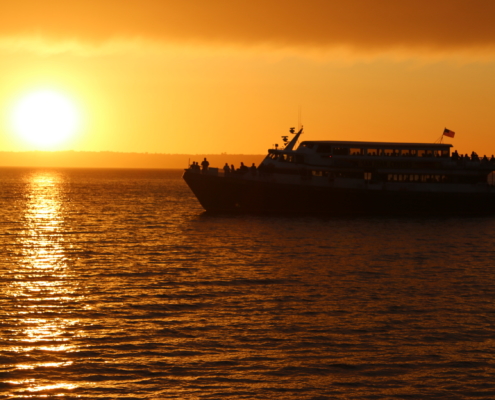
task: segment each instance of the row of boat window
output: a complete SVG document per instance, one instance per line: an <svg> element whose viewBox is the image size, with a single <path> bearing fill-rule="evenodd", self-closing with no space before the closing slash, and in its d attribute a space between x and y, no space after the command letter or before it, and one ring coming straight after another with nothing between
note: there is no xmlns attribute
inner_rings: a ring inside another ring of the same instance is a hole
<svg viewBox="0 0 495 400"><path fill-rule="evenodd" d="M368 160L357 159L352 162L352 166L361 168L365 167L373 167L406 168L417 167L409 161L393 161L395 162L388 161L372 160L368 159ZM274 160L281 162L287 162L291 163L304 164L304 156L299 154L268 153L268 157ZM346 166L345 163L349 163L350 161L339 160L335 159L335 165ZM420 167L425 167L424 162Z"/></svg>
<svg viewBox="0 0 495 400"><path fill-rule="evenodd" d="M404 182L442 182L446 181L446 176L438 174L387 174L387 181ZM313 170L312 173L313 176L328 176L332 177L363 178L363 175L358 173L332 172L317 170ZM364 180L372 180L372 172L364 172Z"/></svg>
<svg viewBox="0 0 495 400"><path fill-rule="evenodd" d="M432 174L388 174L387 179L388 181L401 182L430 182L434 183L441 182L446 182L447 180L446 175Z"/></svg>
<svg viewBox="0 0 495 400"><path fill-rule="evenodd" d="M449 149L414 149L380 148L341 147L324 144L319 144L316 149L316 153L324 153L336 155L377 156L393 156L416 157L449 157ZM300 147L314 148L315 143L302 143Z"/></svg>
<svg viewBox="0 0 495 400"><path fill-rule="evenodd" d="M388 174L386 175L380 175L378 180L382 181L385 180L391 182L411 182L434 183L439 183L448 182L449 180L446 175L438 174ZM332 179L339 177L346 178L363 179L368 181L378 178L370 172L365 172L363 177L363 173L349 172L331 172L318 170L311 171L312 176L328 177Z"/></svg>
<svg viewBox="0 0 495 400"><path fill-rule="evenodd" d="M297 154L282 154L284 153L279 154L273 153L268 153L270 154L268 156L272 159L280 161L285 161L295 163L304 163L304 159L303 155Z"/></svg>

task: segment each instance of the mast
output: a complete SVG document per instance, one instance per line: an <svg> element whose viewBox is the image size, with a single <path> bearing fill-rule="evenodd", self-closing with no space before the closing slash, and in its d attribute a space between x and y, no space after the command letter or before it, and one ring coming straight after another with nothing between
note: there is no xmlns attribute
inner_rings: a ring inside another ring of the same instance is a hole
<svg viewBox="0 0 495 400"><path fill-rule="evenodd" d="M287 145L284 149L285 150L292 151L296 144L299 137L303 132L303 128L302 125L299 131L298 131L292 139ZM291 128L291 133L293 133L295 132L294 128Z"/></svg>

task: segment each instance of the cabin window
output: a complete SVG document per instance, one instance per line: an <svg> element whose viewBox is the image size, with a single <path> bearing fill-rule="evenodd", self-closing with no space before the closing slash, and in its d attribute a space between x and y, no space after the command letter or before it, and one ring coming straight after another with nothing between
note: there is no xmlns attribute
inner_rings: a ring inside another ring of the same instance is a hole
<svg viewBox="0 0 495 400"><path fill-rule="evenodd" d="M336 155L349 155L349 148L345 147L334 147L333 150L333 154Z"/></svg>
<svg viewBox="0 0 495 400"><path fill-rule="evenodd" d="M433 154L433 150L429 149L428 149L424 152L426 152L425 155L427 157L431 157L435 154Z"/></svg>
<svg viewBox="0 0 495 400"><path fill-rule="evenodd" d="M304 159L302 155L287 155L287 160L292 163L302 163Z"/></svg>
<svg viewBox="0 0 495 400"><path fill-rule="evenodd" d="M402 157L403 156L409 157L411 154L410 155L410 150L408 149L403 149L401 153Z"/></svg>
<svg viewBox="0 0 495 400"><path fill-rule="evenodd" d="M305 147L311 149L314 147L314 143L308 142L302 142L300 146L298 147Z"/></svg>
<svg viewBox="0 0 495 400"><path fill-rule="evenodd" d="M362 148L351 148L350 150L350 154L353 155L363 155L364 153L364 149Z"/></svg>
<svg viewBox="0 0 495 400"><path fill-rule="evenodd" d="M281 161L286 161L286 155L284 154L280 154L278 160Z"/></svg>
<svg viewBox="0 0 495 400"><path fill-rule="evenodd" d="M331 153L332 149L332 146L328 144L319 144L316 151L318 152L316 153Z"/></svg>
<svg viewBox="0 0 495 400"><path fill-rule="evenodd" d="M426 152L425 150L417 150L417 155L420 157L424 157Z"/></svg>
<svg viewBox="0 0 495 400"><path fill-rule="evenodd" d="M364 172L364 178L366 181L370 181L372 178L372 173L370 172Z"/></svg>
<svg viewBox="0 0 495 400"><path fill-rule="evenodd" d="M390 156L395 156L399 155L399 150L393 149L383 149L381 155Z"/></svg>
<svg viewBox="0 0 495 400"><path fill-rule="evenodd" d="M369 155L374 156L379 155L379 150L375 148L373 149L369 148L367 149L366 150L366 154Z"/></svg>
<svg viewBox="0 0 495 400"><path fill-rule="evenodd" d="M434 151L434 155L437 157L448 157L450 156L449 151L448 149L443 149L441 150L436 150Z"/></svg>

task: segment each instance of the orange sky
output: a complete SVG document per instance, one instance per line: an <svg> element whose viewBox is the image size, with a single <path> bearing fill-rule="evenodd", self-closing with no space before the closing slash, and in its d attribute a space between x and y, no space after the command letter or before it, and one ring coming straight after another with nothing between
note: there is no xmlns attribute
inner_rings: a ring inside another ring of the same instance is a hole
<svg viewBox="0 0 495 400"><path fill-rule="evenodd" d="M143 0L27 1L2 1L0 17L0 151L33 150L34 146L20 140L8 123L16 99L39 88L59 91L70 98L80 111L82 122L76 135L57 149L63 150L180 153L241 153L262 154L298 123L298 110L301 106L306 139L401 141L434 142L446 126L457 133L455 139L448 139L462 152L495 153L495 26L492 21L495 10L494 1L425 0L267 1L191 1Z"/></svg>

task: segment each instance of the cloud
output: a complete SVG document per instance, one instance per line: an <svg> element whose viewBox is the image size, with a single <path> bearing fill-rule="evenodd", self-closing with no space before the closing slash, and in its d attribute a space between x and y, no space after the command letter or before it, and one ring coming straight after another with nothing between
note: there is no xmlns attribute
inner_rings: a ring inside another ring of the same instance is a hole
<svg viewBox="0 0 495 400"><path fill-rule="evenodd" d="M495 13L495 2L491 0L345 0L249 0L189 0L185 1L157 0L90 0L78 1L52 0L16 0L2 5L0 20L0 43L4 46L36 46L36 42L45 49L51 41L52 51L61 51L65 48L82 52L101 51L119 48L119 43L128 42L134 46L146 43L160 43L202 46L236 46L246 48L296 49L300 51L321 52L343 49L349 53L425 52L442 54L460 52L495 53L495 25L492 20Z"/></svg>

